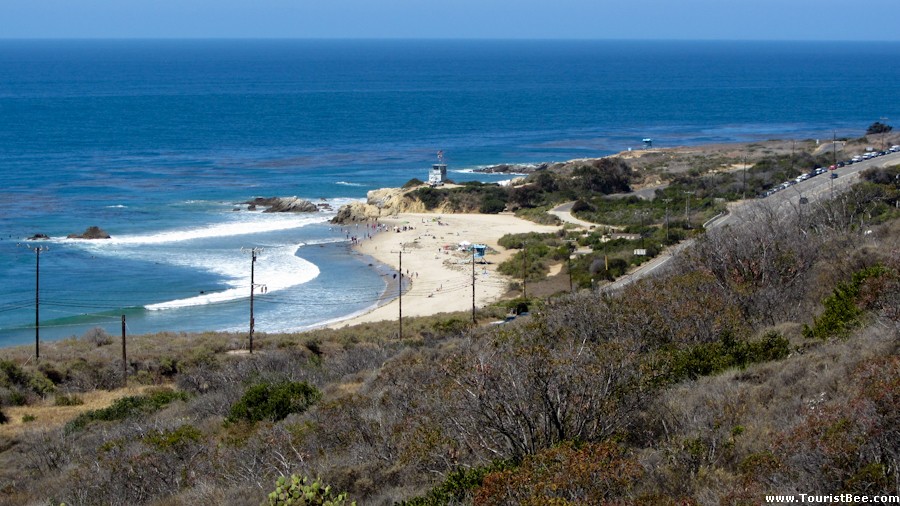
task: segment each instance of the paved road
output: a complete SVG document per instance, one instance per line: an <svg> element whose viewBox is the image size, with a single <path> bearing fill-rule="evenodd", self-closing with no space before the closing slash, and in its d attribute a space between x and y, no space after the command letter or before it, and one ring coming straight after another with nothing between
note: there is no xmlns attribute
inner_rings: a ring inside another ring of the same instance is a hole
<svg viewBox="0 0 900 506"><path fill-rule="evenodd" d="M732 204L730 213L712 219L704 225L707 230L740 223L745 213L753 204L761 202L773 206L778 216L783 216L793 212L800 212L800 199L805 197L810 204L822 198L828 198L847 189L860 178L859 173L871 167L883 167L900 164L900 152L889 154L836 169L839 178L833 179L829 177L829 172L813 177L782 190L764 199L748 200ZM615 291L635 281L651 274L670 260L680 251L692 244L693 240L686 240L668 249L652 260L643 264L633 271L619 278L615 281L599 288L600 291L609 292Z"/></svg>

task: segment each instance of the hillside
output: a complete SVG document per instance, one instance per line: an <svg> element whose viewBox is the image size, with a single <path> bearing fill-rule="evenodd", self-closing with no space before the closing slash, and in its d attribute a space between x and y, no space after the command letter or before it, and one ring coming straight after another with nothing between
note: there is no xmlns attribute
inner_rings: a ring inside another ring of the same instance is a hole
<svg viewBox="0 0 900 506"><path fill-rule="evenodd" d="M866 180L834 200L811 203L808 214L777 215L760 199L750 221L703 234L658 275L608 295L587 290L531 301L531 315L500 325L471 326L467 316L450 314L409 321L403 342L393 339L392 323L283 335L258 335L253 355L238 353L243 336L218 334L141 336L130 340L129 390L122 391L117 340L100 332L45 346L40 364L28 360L29 348L6 350L0 366L0 397L8 423L0 427L1 500L7 504L261 504L282 474L316 477L361 504L597 504L757 504L768 494L811 493L898 494L900 470L900 232L898 168L868 172ZM479 314L482 324L499 317L504 309L490 308Z"/></svg>

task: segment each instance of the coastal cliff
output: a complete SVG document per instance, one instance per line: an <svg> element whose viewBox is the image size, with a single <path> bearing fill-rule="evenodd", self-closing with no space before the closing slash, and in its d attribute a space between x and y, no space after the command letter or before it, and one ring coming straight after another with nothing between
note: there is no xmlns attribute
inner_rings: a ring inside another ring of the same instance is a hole
<svg viewBox="0 0 900 506"><path fill-rule="evenodd" d="M375 190L368 191L366 202L357 202L345 205L340 208L337 215L332 219L332 223L344 223L358 221L364 221L372 218L389 216L401 213L420 213L429 211L422 202L407 195L410 191L400 188L383 188Z"/></svg>

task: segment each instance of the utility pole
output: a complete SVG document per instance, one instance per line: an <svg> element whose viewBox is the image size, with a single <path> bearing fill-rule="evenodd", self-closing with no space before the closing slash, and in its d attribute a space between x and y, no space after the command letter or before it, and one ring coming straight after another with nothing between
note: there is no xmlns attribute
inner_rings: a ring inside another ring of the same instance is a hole
<svg viewBox="0 0 900 506"><path fill-rule="evenodd" d="M569 280L570 290L571 293L574 293L573 281L571 267L571 255L572 255L571 251L569 251L569 255L567 257L567 268Z"/></svg>
<svg viewBox="0 0 900 506"><path fill-rule="evenodd" d="M40 358L40 334L39 303L40 299L39 295L40 281L40 253L49 249L47 246L25 246L27 247L35 252L36 256L35 283L35 359L37 362Z"/></svg>
<svg viewBox="0 0 900 506"><path fill-rule="evenodd" d="M833 131L833 164L835 168L835 170L837 169L836 154L836 131Z"/></svg>
<svg viewBox="0 0 900 506"><path fill-rule="evenodd" d="M746 184L747 171L746 160L744 156L742 156L743 179L743 191L742 200L745 200L746 198L747 182Z"/></svg>
<svg viewBox="0 0 900 506"><path fill-rule="evenodd" d="M795 142L796 141L792 140L792 145L790 163L790 174L793 174L794 165L795 149Z"/></svg>
<svg viewBox="0 0 900 506"><path fill-rule="evenodd" d="M527 299L527 251L526 244L524 243L522 244L523 260L522 274L523 276L523 299Z"/></svg>
<svg viewBox="0 0 900 506"><path fill-rule="evenodd" d="M642 250L644 247L644 212L642 211L637 211L637 213L640 218L640 228L639 232L640 240L640 246Z"/></svg>
<svg viewBox="0 0 900 506"><path fill-rule="evenodd" d="M836 157L836 133L833 129L833 163L832 167L834 169L829 176L830 180L830 187L831 199L834 200L834 178L835 172L837 168Z"/></svg>
<svg viewBox="0 0 900 506"><path fill-rule="evenodd" d="M254 293L257 286L255 282L255 265L258 254L262 252L262 248L253 248L250 250L251 258L250 308L249 335L249 353L253 354L253 337L255 329L254 306ZM258 285L261 289L261 293L265 293L266 285Z"/></svg>
<svg viewBox="0 0 900 506"><path fill-rule="evenodd" d="M695 192L691 191L684 191L687 197L686 198L686 203L685 214L686 226L689 230L691 228L689 214L689 210L690 196Z"/></svg>
<svg viewBox="0 0 900 506"><path fill-rule="evenodd" d="M126 317L123 313L121 316L121 326L122 348L122 375L123 387L127 387L127 369L126 346Z"/></svg>
<svg viewBox="0 0 900 506"><path fill-rule="evenodd" d="M881 151L885 151L885 141L884 138L886 129L887 131L887 126L886 122L890 119L886 117L881 117L880 119L883 123L884 126L882 127L881 132Z"/></svg>
<svg viewBox="0 0 900 506"><path fill-rule="evenodd" d="M475 276L475 248L473 244L472 249L472 318L473 324L477 323L476 318L476 299Z"/></svg>
<svg viewBox="0 0 900 506"><path fill-rule="evenodd" d="M666 204L665 211L665 218L666 238L667 246L669 241L669 204L672 200L671 198L663 199Z"/></svg>
<svg viewBox="0 0 900 506"><path fill-rule="evenodd" d="M399 303L398 318L398 323L399 327L398 332L398 339L402 340L403 333L402 306L403 283L402 252L403 245L401 242L399 251L395 251L398 253L398 274L396 278L398 281L398 299ZM396 252L392 250L391 253Z"/></svg>

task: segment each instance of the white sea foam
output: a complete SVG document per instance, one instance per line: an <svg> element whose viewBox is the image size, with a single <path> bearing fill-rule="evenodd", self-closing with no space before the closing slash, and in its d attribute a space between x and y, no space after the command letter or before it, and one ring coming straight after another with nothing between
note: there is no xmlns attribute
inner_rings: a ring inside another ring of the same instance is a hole
<svg viewBox="0 0 900 506"><path fill-rule="evenodd" d="M475 168L451 170L450 172L469 174L480 174L491 175L502 174L497 172L481 172L481 170L489 167L493 167L493 165L486 165L484 166L480 166ZM515 176L526 176L530 174L524 173L507 172L503 174ZM531 167L537 167L537 165L527 164L516 164L520 166Z"/></svg>
<svg viewBox="0 0 900 506"><path fill-rule="evenodd" d="M326 222L332 215L327 213L316 213L312 215L281 215L254 213L245 213L241 218L223 223L217 223L202 227L170 230L146 234L114 236L110 239L100 241L77 239L65 239L65 241L84 241L96 246L111 245L148 245L172 243L201 239L226 237L297 229L311 224Z"/></svg>
<svg viewBox="0 0 900 506"><path fill-rule="evenodd" d="M250 296L250 275L248 267L249 260L246 256L223 253L208 255L184 255L179 258L169 258L170 263L207 270L221 275L227 279L227 284L231 287L224 290L181 299L146 305L147 310L161 310L205 305L243 299ZM257 286L256 293L260 293L264 290L268 293L282 290L308 282L318 276L320 271L317 266L295 255L301 244L263 250L257 257L254 282L265 287Z"/></svg>
<svg viewBox="0 0 900 506"><path fill-rule="evenodd" d="M365 186L362 184L349 182L343 181L339 181L334 184L346 186L360 187Z"/></svg>
<svg viewBox="0 0 900 506"><path fill-rule="evenodd" d="M114 205L104 206L107 208L127 208L127 206L119 204L118 205Z"/></svg>

